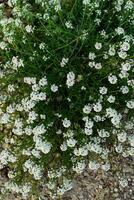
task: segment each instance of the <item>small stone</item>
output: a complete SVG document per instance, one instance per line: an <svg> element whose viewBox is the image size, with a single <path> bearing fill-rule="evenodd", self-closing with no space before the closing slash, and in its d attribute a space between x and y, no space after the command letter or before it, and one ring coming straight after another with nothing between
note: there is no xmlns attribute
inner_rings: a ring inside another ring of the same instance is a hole
<svg viewBox="0 0 134 200"><path fill-rule="evenodd" d="M114 193L113 196L114 198L115 196L115 198L119 196L119 194L118 193Z"/></svg>
<svg viewBox="0 0 134 200"><path fill-rule="evenodd" d="M118 192L118 188L114 188L114 191L117 192Z"/></svg>

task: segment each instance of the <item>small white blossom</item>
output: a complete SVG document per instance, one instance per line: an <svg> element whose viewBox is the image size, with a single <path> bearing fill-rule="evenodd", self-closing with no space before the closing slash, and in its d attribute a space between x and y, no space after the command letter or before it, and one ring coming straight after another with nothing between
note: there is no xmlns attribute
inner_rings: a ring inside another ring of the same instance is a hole
<svg viewBox="0 0 134 200"><path fill-rule="evenodd" d="M121 51L128 51L130 48L130 44L128 42L124 42L121 46L121 48L120 46Z"/></svg>
<svg viewBox="0 0 134 200"><path fill-rule="evenodd" d="M129 109L134 109L134 100L131 100L126 103L128 104L126 104Z"/></svg>
<svg viewBox="0 0 134 200"><path fill-rule="evenodd" d="M119 35L124 34L125 33L123 28L121 27L119 27L115 29L115 32Z"/></svg>
<svg viewBox="0 0 134 200"><path fill-rule="evenodd" d="M43 77L43 78L39 80L39 86L46 86L48 84L46 76Z"/></svg>
<svg viewBox="0 0 134 200"><path fill-rule="evenodd" d="M31 25L27 25L25 28L26 32L31 33L33 32L33 27Z"/></svg>
<svg viewBox="0 0 134 200"><path fill-rule="evenodd" d="M67 141L67 146L72 147L74 147L77 141L73 138L69 138Z"/></svg>
<svg viewBox="0 0 134 200"><path fill-rule="evenodd" d="M125 59L127 57L127 53L124 51L120 50L119 52L118 50L118 54L120 58Z"/></svg>
<svg viewBox="0 0 134 200"><path fill-rule="evenodd" d="M63 142L63 145L62 143L60 147L61 151L66 151L67 150L67 146L65 142Z"/></svg>
<svg viewBox="0 0 134 200"><path fill-rule="evenodd" d="M120 89L122 93L123 94L127 94L129 92L129 88L126 86L122 86Z"/></svg>
<svg viewBox="0 0 134 200"><path fill-rule="evenodd" d="M95 53L91 53L91 51L88 56L90 60L94 60L96 57Z"/></svg>
<svg viewBox="0 0 134 200"><path fill-rule="evenodd" d="M63 125L66 129L67 128L71 126L71 121L66 118L63 120Z"/></svg>
<svg viewBox="0 0 134 200"><path fill-rule="evenodd" d="M67 74L67 79L66 83L68 88L72 87L74 85L75 81L75 75L72 71Z"/></svg>
<svg viewBox="0 0 134 200"><path fill-rule="evenodd" d="M63 67L68 63L69 59L67 58L62 58L61 64L60 62L61 67Z"/></svg>
<svg viewBox="0 0 134 200"><path fill-rule="evenodd" d="M101 69L102 67L101 63L97 63L94 65L95 69Z"/></svg>
<svg viewBox="0 0 134 200"><path fill-rule="evenodd" d="M127 133L125 131L121 131L123 132L117 134L117 137L120 142L125 142L126 141Z"/></svg>
<svg viewBox="0 0 134 200"><path fill-rule="evenodd" d="M108 77L108 81L112 84L116 84L118 79L117 78L115 75L110 74Z"/></svg>
<svg viewBox="0 0 134 200"><path fill-rule="evenodd" d="M95 112L100 112L102 110L102 106L100 102L96 102L98 103L94 104L93 108Z"/></svg>
<svg viewBox="0 0 134 200"><path fill-rule="evenodd" d="M69 28L72 29L73 27L72 23L70 21L66 21L68 22L65 22L65 26L69 29Z"/></svg>
<svg viewBox="0 0 134 200"><path fill-rule="evenodd" d="M103 87L100 87L99 90L100 94L105 95L103 94L107 94L107 89L104 85Z"/></svg>
<svg viewBox="0 0 134 200"><path fill-rule="evenodd" d="M91 112L92 108L93 107L89 104L88 104L84 106L83 111L85 114L89 114Z"/></svg>
<svg viewBox="0 0 134 200"><path fill-rule="evenodd" d="M102 44L97 42L96 42L95 47L98 51L99 50L102 48Z"/></svg>
<svg viewBox="0 0 134 200"><path fill-rule="evenodd" d="M86 135L92 135L93 131L93 129L85 127L84 131Z"/></svg>
<svg viewBox="0 0 134 200"><path fill-rule="evenodd" d="M58 86L54 84L52 85L51 86L51 91L53 92L57 92L58 90Z"/></svg>
<svg viewBox="0 0 134 200"><path fill-rule="evenodd" d="M131 64L127 62L128 63L123 63L121 64L123 72L124 71L129 71L131 68Z"/></svg>
<svg viewBox="0 0 134 200"><path fill-rule="evenodd" d="M115 49L115 47L110 45L110 47L108 53L110 56L114 56L116 52Z"/></svg>
<svg viewBox="0 0 134 200"><path fill-rule="evenodd" d="M107 100L108 100L109 103L114 103L115 101L115 96L110 95Z"/></svg>
<svg viewBox="0 0 134 200"><path fill-rule="evenodd" d="M90 166L88 167L92 170L97 170L100 166L100 164L94 161L90 161L88 166Z"/></svg>

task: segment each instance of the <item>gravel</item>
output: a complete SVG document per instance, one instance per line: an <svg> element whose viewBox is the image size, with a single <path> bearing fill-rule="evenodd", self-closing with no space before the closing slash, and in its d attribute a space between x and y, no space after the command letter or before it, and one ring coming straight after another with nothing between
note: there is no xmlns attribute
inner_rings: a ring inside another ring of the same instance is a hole
<svg viewBox="0 0 134 200"><path fill-rule="evenodd" d="M74 182L74 188L66 193L65 194L61 199L64 200L134 200L134 159L130 158L126 158L112 157L115 159L112 159L111 164L111 169L107 172L101 171L103 170L93 171L87 169L80 175L75 178L74 179L73 184ZM17 195L10 194L9 196L3 198L2 200L22 200L20 199L22 198ZM125 180L124 179L128 181L128 185L126 187L122 187L120 183L121 179ZM0 188L6 179L4 175L0 176ZM27 200L37 200L36 198L32 197L32 198ZM50 198L46 197L45 200L51 200Z"/></svg>
<svg viewBox="0 0 134 200"><path fill-rule="evenodd" d="M65 194L63 198L63 200L127 200L134 200L134 160L131 158L121 158L117 158L112 160L112 169L107 172L105 172L101 170L97 171L97 172L86 169L86 171L75 179L74 182L74 188L70 191ZM128 181L128 186L124 187L121 186L119 182L120 179L124 179Z"/></svg>

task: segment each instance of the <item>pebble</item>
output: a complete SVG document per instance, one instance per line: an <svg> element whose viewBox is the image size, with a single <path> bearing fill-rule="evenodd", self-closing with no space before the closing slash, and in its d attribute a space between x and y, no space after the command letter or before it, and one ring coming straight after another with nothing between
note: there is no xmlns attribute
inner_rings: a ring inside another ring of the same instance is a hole
<svg viewBox="0 0 134 200"><path fill-rule="evenodd" d="M94 172L90 170L87 169L84 173L79 176L75 176L77 177L73 180L74 188L66 193L65 194L62 199L63 200L134 200L133 187L134 189L134 168L133 164L131 160L125 158L121 159L119 159L118 163L117 161L118 158L113 158L113 165L114 171L112 171L112 169L106 173L104 171L100 170L98 172ZM126 188L120 187L119 180L121 178L125 178L129 180L129 184ZM15 200L15 196L10 194L7 198L3 199L6 200ZM5 177L0 177L0 186L2 186L5 181ZM17 200L22 200L22 198L18 197L17 196ZM127 174L126 171L122 169L127 168ZM48 200L52 200L49 197ZM44 194L46 194L45 191ZM115 170L116 167L116 172ZM42 193L43 195L43 190Z"/></svg>
<svg viewBox="0 0 134 200"><path fill-rule="evenodd" d="M99 171L94 173L89 172L85 172L88 174L81 175L78 180L77 178L75 189L70 192L67 192L67 193L71 199L72 200L134 200L133 190L134 184L133 179L134 181L134 173L132 160L127 158L116 158L119 159L118 162L113 158L113 165L114 171L112 171L112 169L106 173L104 172ZM122 178L127 178L129 181L129 185L125 188L121 187L118 181ZM83 199L80 198L80 193L84 194ZM79 191L79 193L77 193L79 187L81 187ZM86 190L88 192L83 192ZM70 200L69 197L68 200ZM80 182L81 184L78 183ZM73 197L75 196L76 198ZM63 199L64 200L64 196Z"/></svg>

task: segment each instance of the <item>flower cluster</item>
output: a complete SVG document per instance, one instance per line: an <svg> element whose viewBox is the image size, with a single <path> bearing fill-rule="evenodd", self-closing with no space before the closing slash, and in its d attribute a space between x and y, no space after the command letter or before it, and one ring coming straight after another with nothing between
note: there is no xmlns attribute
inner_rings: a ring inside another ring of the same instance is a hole
<svg viewBox="0 0 134 200"><path fill-rule="evenodd" d="M8 0L6 6L0 3L0 114L0 170L7 169L7 173L8 179L4 186L0 186L2 195L7 192L17 192L27 199L34 195L41 199L43 198L41 190L48 189L50 196L54 199L62 195L73 187L72 180L76 173L81 174L87 166L92 170L97 170L100 168L107 172L110 168L110 162L109 158L112 153L126 157L134 155L134 136L132 133L134 126L134 77L133 50L134 39L132 34L134 21L133 8L134 4L132 0L95 1L91 0L75 1L68 1L70 2L56 0L46 1L38 0L32 1ZM120 180L120 184L124 186L127 184L124 180Z"/></svg>

